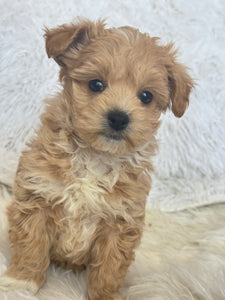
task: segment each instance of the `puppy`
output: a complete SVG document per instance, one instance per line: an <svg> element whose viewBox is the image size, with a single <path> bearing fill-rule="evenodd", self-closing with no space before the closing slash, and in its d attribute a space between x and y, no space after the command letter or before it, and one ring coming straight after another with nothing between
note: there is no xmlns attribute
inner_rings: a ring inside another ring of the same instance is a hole
<svg viewBox="0 0 225 300"><path fill-rule="evenodd" d="M15 180L13 201L8 208L9 232L12 254L10 266L0 280L0 290L8 290L23 287L35 293L44 284L46 270L51 262L73 269L82 270L88 266L88 299L97 300L124 299L119 291L129 266L134 259L134 249L139 244L143 231L146 201L151 185L150 175L152 168L150 160L156 149L155 135L158 128L160 115L170 106L176 117L181 117L187 108L193 83L184 66L177 62L171 44L167 46L160 46L155 39L131 27L125 27L106 29L102 20L95 23L87 20L75 24L63 25L51 30L47 29L45 34L47 55L55 60L60 67L60 78L63 88L62 92L51 99L47 99L46 109L41 118L41 125L21 156Z"/></svg>

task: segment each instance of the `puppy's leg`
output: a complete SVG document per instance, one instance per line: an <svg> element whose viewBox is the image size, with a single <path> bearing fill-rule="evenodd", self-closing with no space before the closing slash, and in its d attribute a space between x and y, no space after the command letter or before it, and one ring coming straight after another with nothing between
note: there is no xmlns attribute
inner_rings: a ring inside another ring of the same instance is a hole
<svg viewBox="0 0 225 300"><path fill-rule="evenodd" d="M24 204L22 208L20 203L18 206L17 203L13 202L8 210L10 228L9 233L9 237L12 248L12 252L11 263L4 275L0 277L0 289L5 291L20 288L27 289L34 293L36 293L45 280L45 272L50 262L49 258L50 240L46 228L46 224L47 218L43 210L39 207L31 207L31 203L29 209Z"/></svg>
<svg viewBox="0 0 225 300"><path fill-rule="evenodd" d="M134 258L134 247L137 246L141 236L141 230L138 228L132 227L127 224L115 224L109 227L105 223L99 232L91 252L91 258L90 265L91 267L88 280L88 300L119 300L124 299L120 292L117 290L122 286L124 277L125 277L129 266Z"/></svg>

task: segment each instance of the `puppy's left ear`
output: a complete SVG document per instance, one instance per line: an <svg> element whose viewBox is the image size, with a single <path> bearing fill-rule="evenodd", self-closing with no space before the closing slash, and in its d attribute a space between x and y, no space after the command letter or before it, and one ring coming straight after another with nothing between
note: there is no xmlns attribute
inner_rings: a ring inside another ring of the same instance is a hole
<svg viewBox="0 0 225 300"><path fill-rule="evenodd" d="M188 75L186 67L176 61L176 51L171 52L172 45L168 46L170 52L168 56L168 59L166 65L168 76L170 91L170 96L172 103L172 110L175 116L177 117L181 117L184 113L189 103L189 96L191 91L193 87L193 82L192 78Z"/></svg>

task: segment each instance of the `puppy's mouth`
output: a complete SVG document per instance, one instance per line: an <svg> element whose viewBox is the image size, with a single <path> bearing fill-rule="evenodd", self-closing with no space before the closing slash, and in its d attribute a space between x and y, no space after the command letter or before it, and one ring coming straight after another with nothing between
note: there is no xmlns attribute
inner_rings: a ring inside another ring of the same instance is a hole
<svg viewBox="0 0 225 300"><path fill-rule="evenodd" d="M116 141L120 141L124 139L122 135L123 134L115 133L108 133L102 132L99 134L107 140Z"/></svg>
<svg viewBox="0 0 225 300"><path fill-rule="evenodd" d="M118 109L112 109L104 116L104 120L102 124L102 128L99 132L99 136L103 138L105 142L112 143L121 143L127 139L128 137L129 125L130 119L129 115L125 112Z"/></svg>

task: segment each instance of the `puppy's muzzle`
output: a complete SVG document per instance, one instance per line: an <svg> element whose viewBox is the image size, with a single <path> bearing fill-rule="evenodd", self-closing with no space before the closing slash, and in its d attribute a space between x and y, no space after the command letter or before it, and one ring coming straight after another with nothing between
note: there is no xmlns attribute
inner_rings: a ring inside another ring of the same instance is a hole
<svg viewBox="0 0 225 300"><path fill-rule="evenodd" d="M130 121L128 114L123 111L117 110L112 110L114 111L110 111L107 116L108 122L109 127L114 131L122 131L126 129Z"/></svg>

